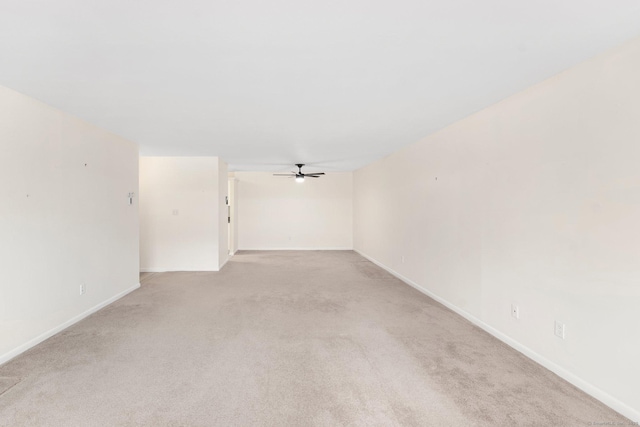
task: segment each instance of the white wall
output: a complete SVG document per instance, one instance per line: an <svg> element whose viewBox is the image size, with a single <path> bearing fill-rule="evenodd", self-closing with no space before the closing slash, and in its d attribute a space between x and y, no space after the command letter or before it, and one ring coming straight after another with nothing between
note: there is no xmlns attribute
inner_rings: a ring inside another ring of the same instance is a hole
<svg viewBox="0 0 640 427"><path fill-rule="evenodd" d="M138 149L136 145L14 91L0 86L0 364L110 302L138 287L138 212L137 197L130 206L127 196L129 192L138 192ZM80 284L86 285L86 294L80 295Z"/></svg>
<svg viewBox="0 0 640 427"><path fill-rule="evenodd" d="M640 38L604 56L598 57L478 113L355 173L354 182L355 249L435 296L629 417L640 420L640 337L636 330L640 322L640 71ZM566 340L554 336L554 320L566 323ZM517 321L509 315L511 302L519 305L522 317Z"/></svg>
<svg viewBox="0 0 640 427"><path fill-rule="evenodd" d="M224 172L223 183L227 184L226 165L216 157L140 157L140 257L141 271L218 271L223 256L218 252L221 240L220 225L221 204L224 204L224 195L220 193L220 174Z"/></svg>
<svg viewBox="0 0 640 427"><path fill-rule="evenodd" d="M234 254L238 249L238 231L237 208L237 180L234 173L229 173L228 183L229 201L229 210L231 221L228 228L229 232L229 243L228 245L230 254Z"/></svg>
<svg viewBox="0 0 640 427"><path fill-rule="evenodd" d="M307 178L304 183L297 183L292 179L284 177L274 177L271 173L259 172L235 172L235 178L239 181L237 190L239 249L352 249L353 204L352 173L330 173L318 179Z"/></svg>
<svg viewBox="0 0 640 427"><path fill-rule="evenodd" d="M217 179L218 189L218 206L219 210L218 219L218 249L219 259L218 264L219 268L222 268L229 258L229 241L228 218L228 212L227 197L229 196L228 177L228 168L226 163L219 158L218 165L218 175Z"/></svg>

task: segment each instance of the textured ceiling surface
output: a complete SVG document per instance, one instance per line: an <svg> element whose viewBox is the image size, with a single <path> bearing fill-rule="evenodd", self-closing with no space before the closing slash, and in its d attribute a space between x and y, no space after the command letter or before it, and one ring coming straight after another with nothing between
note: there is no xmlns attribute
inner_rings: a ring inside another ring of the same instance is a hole
<svg viewBox="0 0 640 427"><path fill-rule="evenodd" d="M325 170L353 170L423 138L429 134L640 34L640 2L629 0L541 0L536 2L515 0L396 0L392 1L278 0L185 0L181 1L119 0L0 0L0 83L138 143L143 155L217 155L229 162L232 170L288 170L287 166L300 161Z"/></svg>

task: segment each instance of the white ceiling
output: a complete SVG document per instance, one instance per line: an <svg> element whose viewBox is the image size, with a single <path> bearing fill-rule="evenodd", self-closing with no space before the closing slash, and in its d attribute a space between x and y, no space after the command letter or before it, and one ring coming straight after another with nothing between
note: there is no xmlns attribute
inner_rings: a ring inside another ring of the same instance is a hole
<svg viewBox="0 0 640 427"><path fill-rule="evenodd" d="M172 0L0 0L0 83L73 114L139 144L143 155L219 155L236 170L284 170L289 163L305 162L324 170L352 170L386 155L464 117L622 42L640 35L640 3L636 0L385 0Z"/></svg>

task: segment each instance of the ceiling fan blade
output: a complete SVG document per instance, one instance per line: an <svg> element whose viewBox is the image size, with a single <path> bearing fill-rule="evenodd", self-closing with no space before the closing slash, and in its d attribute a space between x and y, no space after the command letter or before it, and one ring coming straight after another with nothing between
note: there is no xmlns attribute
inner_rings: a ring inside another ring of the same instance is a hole
<svg viewBox="0 0 640 427"><path fill-rule="evenodd" d="M282 176L293 177L296 175L294 174L273 174L273 176Z"/></svg>
<svg viewBox="0 0 640 427"><path fill-rule="evenodd" d="M305 179L306 177L313 178L318 178L321 176L313 175L305 175Z"/></svg>
<svg viewBox="0 0 640 427"><path fill-rule="evenodd" d="M326 174L324 173L312 173L308 174L305 174L305 176L313 176L318 177Z"/></svg>

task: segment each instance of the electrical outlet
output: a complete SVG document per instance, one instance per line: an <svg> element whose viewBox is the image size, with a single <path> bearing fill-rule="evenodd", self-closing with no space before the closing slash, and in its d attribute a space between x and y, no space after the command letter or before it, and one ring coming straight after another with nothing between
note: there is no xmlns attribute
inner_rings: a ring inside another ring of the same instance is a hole
<svg viewBox="0 0 640 427"><path fill-rule="evenodd" d="M556 336L562 339L565 339L565 324L561 322L557 321L555 321L555 330L554 332Z"/></svg>
<svg viewBox="0 0 640 427"><path fill-rule="evenodd" d="M519 309L518 305L514 304L511 304L511 316L516 319L519 319Z"/></svg>
<svg viewBox="0 0 640 427"><path fill-rule="evenodd" d="M178 216L179 215L179 211L178 209L174 209L172 212L172 213L174 216Z"/></svg>
<svg viewBox="0 0 640 427"><path fill-rule="evenodd" d="M80 290L79 290L80 295L84 295L86 291L86 286L85 284L81 284L80 286Z"/></svg>
<svg viewBox="0 0 640 427"><path fill-rule="evenodd" d="M403 254L401 257L401 262L404 263L405 263L405 257Z"/></svg>

